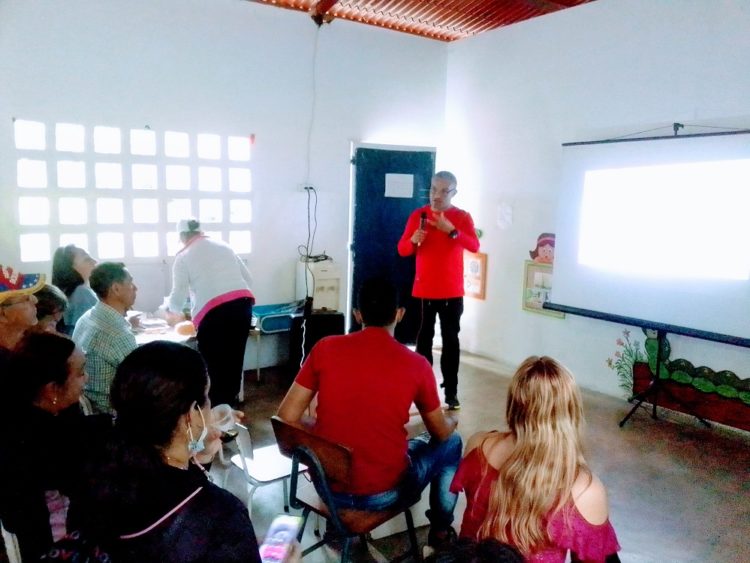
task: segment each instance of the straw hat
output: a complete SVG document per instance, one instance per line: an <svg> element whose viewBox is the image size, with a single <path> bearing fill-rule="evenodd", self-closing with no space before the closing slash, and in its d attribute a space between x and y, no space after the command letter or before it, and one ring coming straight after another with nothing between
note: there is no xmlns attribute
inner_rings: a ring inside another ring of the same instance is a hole
<svg viewBox="0 0 750 563"><path fill-rule="evenodd" d="M15 270L11 267L0 264L0 302L12 297L31 294L35 293L43 287L45 283L45 276L42 274L23 274Z"/></svg>

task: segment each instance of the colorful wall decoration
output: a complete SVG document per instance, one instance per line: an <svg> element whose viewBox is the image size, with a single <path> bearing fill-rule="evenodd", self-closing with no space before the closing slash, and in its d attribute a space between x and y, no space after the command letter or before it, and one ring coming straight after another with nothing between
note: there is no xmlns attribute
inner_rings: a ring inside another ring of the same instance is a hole
<svg viewBox="0 0 750 563"><path fill-rule="evenodd" d="M487 254L479 252L475 253L464 251L464 287L466 296L482 300L485 299L487 269Z"/></svg>
<svg viewBox="0 0 750 563"><path fill-rule="evenodd" d="M548 264L553 264L554 260L555 237L555 233L542 233L538 236L536 248L528 252L533 262Z"/></svg>
<svg viewBox="0 0 750 563"><path fill-rule="evenodd" d="M694 366L690 361L683 359L670 359L671 346L666 338L662 350L661 358L657 359L658 342L655 331L644 330L645 338L642 349L638 340L631 339L631 331L624 329L622 338L616 340L617 348L612 357L607 359L607 365L617 373L622 388L631 396L646 391L657 371L662 387L657 399L657 405L745 430L750 431L750 378L742 379L730 370L715 370L706 366Z"/></svg>
<svg viewBox="0 0 750 563"><path fill-rule="evenodd" d="M524 310L560 318L564 318L564 313L544 309L543 304L549 300L552 287L555 237L554 233L543 233L538 236L536 247L529 252L531 260L525 260L522 306Z"/></svg>

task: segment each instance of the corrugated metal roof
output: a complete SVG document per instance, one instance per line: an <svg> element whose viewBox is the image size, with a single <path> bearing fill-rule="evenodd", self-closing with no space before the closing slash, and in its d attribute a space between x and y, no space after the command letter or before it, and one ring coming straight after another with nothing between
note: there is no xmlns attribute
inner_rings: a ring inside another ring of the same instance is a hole
<svg viewBox="0 0 750 563"><path fill-rule="evenodd" d="M326 22L339 18L444 41L452 41L476 35L485 31L590 2L595 0L251 0L260 3L308 12L316 22Z"/></svg>

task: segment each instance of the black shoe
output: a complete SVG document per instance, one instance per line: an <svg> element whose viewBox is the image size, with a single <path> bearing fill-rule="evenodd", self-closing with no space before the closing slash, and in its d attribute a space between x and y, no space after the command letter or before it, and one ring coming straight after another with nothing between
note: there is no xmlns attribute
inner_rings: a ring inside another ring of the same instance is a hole
<svg viewBox="0 0 750 563"><path fill-rule="evenodd" d="M461 409L461 406L459 400L455 397L447 397L446 400L447 410L455 411Z"/></svg>
<svg viewBox="0 0 750 563"><path fill-rule="evenodd" d="M436 552L447 551L457 540L457 535L454 529L450 526L446 528L437 528L431 526L428 533L427 545Z"/></svg>

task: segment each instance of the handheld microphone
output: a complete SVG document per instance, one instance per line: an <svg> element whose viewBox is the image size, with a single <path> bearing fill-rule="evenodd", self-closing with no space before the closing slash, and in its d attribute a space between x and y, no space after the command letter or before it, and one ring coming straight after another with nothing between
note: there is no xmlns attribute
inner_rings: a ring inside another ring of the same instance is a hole
<svg viewBox="0 0 750 563"><path fill-rule="evenodd" d="M420 221L419 228L420 230L424 230L425 225L427 217L427 212L423 211L420 216ZM417 245L421 247L421 242Z"/></svg>

